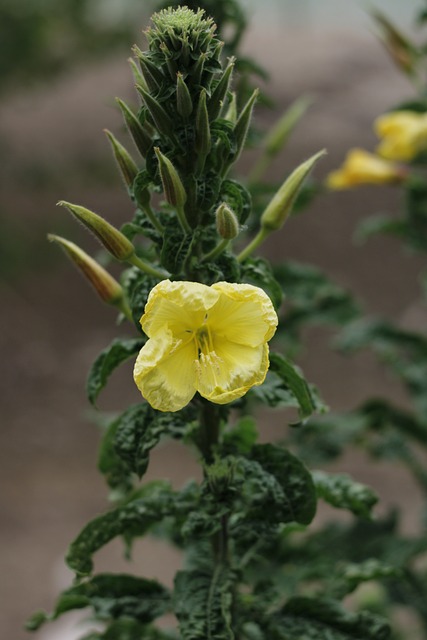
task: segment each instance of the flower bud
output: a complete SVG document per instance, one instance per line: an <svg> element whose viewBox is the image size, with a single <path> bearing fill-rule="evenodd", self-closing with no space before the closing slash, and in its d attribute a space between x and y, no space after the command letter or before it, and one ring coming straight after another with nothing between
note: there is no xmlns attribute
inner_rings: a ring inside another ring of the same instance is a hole
<svg viewBox="0 0 427 640"><path fill-rule="evenodd" d="M152 142L151 138L143 127L135 114L131 110L124 101L116 97L116 101L120 108L128 130L138 150L143 158L145 158L151 146Z"/></svg>
<svg viewBox="0 0 427 640"><path fill-rule="evenodd" d="M129 189L131 187L135 178L138 173L138 168L132 158L124 147L114 136L110 131L105 129L104 131L106 134L111 144L114 155L123 178L126 185Z"/></svg>
<svg viewBox="0 0 427 640"><path fill-rule="evenodd" d="M236 215L228 205L223 201L217 209L215 214L217 230L219 234L223 239L230 240L235 238L239 232L239 223Z"/></svg>
<svg viewBox="0 0 427 640"><path fill-rule="evenodd" d="M259 94L259 90L255 89L238 118L235 127L234 132L236 140L237 150L234 159L235 162L240 155L245 143L247 134L252 116L252 113L255 102Z"/></svg>
<svg viewBox="0 0 427 640"><path fill-rule="evenodd" d="M188 88L183 78L182 73L177 73L177 90L176 94L177 106L177 110L180 116L186 119L189 117L192 112L193 108L193 104L191 96Z"/></svg>
<svg viewBox="0 0 427 640"><path fill-rule="evenodd" d="M57 235L49 234L48 237L49 241L57 243L89 282L93 287L103 302L109 304L119 306L123 299L123 290L119 283L102 267L92 258L75 244Z"/></svg>
<svg viewBox="0 0 427 640"><path fill-rule="evenodd" d="M364 150L355 148L349 151L345 160L341 168L330 173L326 180L326 186L331 189L335 190L346 189L365 184L396 184L405 180L408 175L407 169Z"/></svg>
<svg viewBox="0 0 427 640"><path fill-rule="evenodd" d="M141 86L137 86L136 89L143 99L144 103L150 114L159 133L166 135L173 135L173 124L171 118L157 100Z"/></svg>
<svg viewBox="0 0 427 640"><path fill-rule="evenodd" d="M143 77L144 77L145 83L148 88L148 91L152 93L157 93L164 79L162 73L140 49L135 45L132 50L138 59Z"/></svg>
<svg viewBox="0 0 427 640"><path fill-rule="evenodd" d="M208 111L210 120L217 118L220 112L227 93L235 63L235 58L230 58L229 63L213 92L208 104Z"/></svg>
<svg viewBox="0 0 427 640"><path fill-rule="evenodd" d="M156 146L155 151L159 164L159 170L162 182L164 192L167 202L178 209L182 209L185 203L187 198L185 190L177 171L169 159L161 153L160 149Z"/></svg>
<svg viewBox="0 0 427 640"><path fill-rule="evenodd" d="M148 87L145 80L135 62L132 58L129 58L128 61L130 65L133 77L134 77L135 84L140 86L142 87L147 91L148 91Z"/></svg>
<svg viewBox="0 0 427 640"><path fill-rule="evenodd" d="M283 115L273 127L267 137L264 144L266 153L269 157L274 157L281 151L293 130L312 102L311 98L304 96L295 101L284 113Z"/></svg>
<svg viewBox="0 0 427 640"><path fill-rule="evenodd" d="M235 92L233 92L229 103L227 111L224 117L225 119L233 124L235 124L237 120L237 97Z"/></svg>
<svg viewBox="0 0 427 640"><path fill-rule="evenodd" d="M378 11L374 11L372 15L380 30L379 37L390 56L396 65L406 74L412 75L415 70L415 66L420 55L414 46L390 21L385 15Z"/></svg>
<svg viewBox="0 0 427 640"><path fill-rule="evenodd" d="M133 255L135 251L132 243L117 229L97 214L81 206L69 203L61 200L57 204L66 208L96 236L101 243L112 256L120 261L128 261Z"/></svg>
<svg viewBox="0 0 427 640"><path fill-rule="evenodd" d="M204 161L210 150L211 146L211 138L209 118L206 101L206 91L202 90L199 100L196 117L196 141L195 146L199 155L203 161L201 164L204 164Z"/></svg>
<svg viewBox="0 0 427 640"><path fill-rule="evenodd" d="M322 150L297 167L285 181L278 191L274 196L261 216L261 229L269 232L280 229L285 222L291 211L296 198L304 181L319 158L326 154L325 150Z"/></svg>

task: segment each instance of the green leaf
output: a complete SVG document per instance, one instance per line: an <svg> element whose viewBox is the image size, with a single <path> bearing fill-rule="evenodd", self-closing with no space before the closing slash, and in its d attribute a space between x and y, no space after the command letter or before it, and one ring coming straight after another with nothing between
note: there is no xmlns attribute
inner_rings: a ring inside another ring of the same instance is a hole
<svg viewBox="0 0 427 640"><path fill-rule="evenodd" d="M251 458L259 464L264 472L272 477L280 489L279 494L273 486L269 495L262 496L263 490L261 489L258 499L263 506L265 517L272 517L278 522L295 522L306 525L310 523L314 517L317 503L315 487L310 473L299 459L283 448L271 444L255 445L251 453Z"/></svg>
<svg viewBox="0 0 427 640"><path fill-rule="evenodd" d="M301 326L314 323L343 325L356 317L360 312L351 294L334 283L321 271L311 266L291 261L274 267L273 272L276 279L280 284L286 296L286 306L283 324L285 334L290 334L292 340Z"/></svg>
<svg viewBox="0 0 427 640"><path fill-rule="evenodd" d="M299 404L299 413L302 420L309 417L316 409L310 389L306 381L295 365L294 365L283 356L275 353L270 353L270 369L278 375L289 388L296 398Z"/></svg>
<svg viewBox="0 0 427 640"><path fill-rule="evenodd" d="M85 606L92 606L98 619L106 620L123 617L133 618L144 624L151 622L171 609L171 598L167 589L157 581L124 574L106 574L97 574L91 579L76 586L63 593L61 598L79 598L87 600ZM64 612L56 606L55 617Z"/></svg>
<svg viewBox="0 0 427 640"><path fill-rule="evenodd" d="M241 225L245 223L251 211L252 205L252 200L251 195L245 187L236 181L232 180L223 180L221 187L221 193L220 197L222 201L224 201L229 205L236 215Z"/></svg>
<svg viewBox="0 0 427 640"><path fill-rule="evenodd" d="M231 626L231 612L232 608L234 576L228 568L218 565L213 572L191 571L179 571L175 578L175 589L174 593L175 607L175 613L178 619L180 632L183 640L233 640L234 636Z"/></svg>
<svg viewBox="0 0 427 640"><path fill-rule="evenodd" d="M117 454L114 445L116 432L119 425L119 421L115 420L108 426L103 435L98 454L98 469L105 477L109 487L114 490L114 497L122 498L132 489L133 484L129 468Z"/></svg>
<svg viewBox="0 0 427 640"><path fill-rule="evenodd" d="M182 273L186 261L190 254L192 245L195 240L196 234L185 234L179 226L174 216L171 216L164 225L164 233L163 244L161 252L161 263L164 268L172 274L178 275Z"/></svg>
<svg viewBox="0 0 427 640"><path fill-rule="evenodd" d="M276 310L280 308L283 298L283 294L281 286L274 276L271 267L267 261L259 257L258 257L245 260L242 266L242 280L259 287L265 290L271 299Z"/></svg>
<svg viewBox="0 0 427 640"><path fill-rule="evenodd" d="M249 400L253 398L257 401L262 403L269 407L282 407L299 408L299 403L294 394L279 376L270 370L267 374L266 378L263 384L252 388L248 393L245 400Z"/></svg>
<svg viewBox="0 0 427 640"><path fill-rule="evenodd" d="M389 578L403 578L403 573L401 569L389 564L387 564L375 558L372 558L360 563L350 563L340 568L339 578L345 586L340 593L341 597L353 592L361 583L372 581L380 581Z"/></svg>
<svg viewBox="0 0 427 640"><path fill-rule="evenodd" d="M349 510L355 515L364 518L370 518L372 509L377 502L378 498L371 488L354 481L349 476L341 474L331 474L321 471L315 471L312 475L318 496L322 498L328 503L337 508Z"/></svg>
<svg viewBox="0 0 427 640"><path fill-rule="evenodd" d="M142 330L140 324L140 320L143 315L148 296L153 287L158 283L158 279L155 278L144 273L139 269L135 267L132 267L123 273L121 281L131 308L133 320L138 330L142 333Z"/></svg>
<svg viewBox="0 0 427 640"><path fill-rule="evenodd" d="M172 491L163 487L161 491L155 485L152 500L148 494L146 498L136 500L112 510L96 518L88 523L70 546L66 558L68 566L78 574L82 576L90 574L93 568L92 555L115 537L123 534L128 538L143 535L156 523L172 511Z"/></svg>
<svg viewBox="0 0 427 640"><path fill-rule="evenodd" d="M144 343L144 340L138 339L129 339L119 338L114 340L107 348L102 351L95 361L90 370L86 385L86 391L89 401L94 405L100 392L105 386L109 377L116 368L125 361L139 352Z"/></svg>
<svg viewBox="0 0 427 640"><path fill-rule="evenodd" d="M236 424L223 435L223 444L225 449L234 453L241 453L245 454L249 453L256 441L258 436L256 421L250 416L241 417Z"/></svg>
<svg viewBox="0 0 427 640"><path fill-rule="evenodd" d="M390 636L390 628L387 622L367 612L355 613L346 612L337 602L323 599L314 599L303 597L295 597L288 601L277 617L279 635L273 635L273 638L280 638L284 640L288 638L302 638L309 640L346 640L350 639L365 640L387 640Z"/></svg>

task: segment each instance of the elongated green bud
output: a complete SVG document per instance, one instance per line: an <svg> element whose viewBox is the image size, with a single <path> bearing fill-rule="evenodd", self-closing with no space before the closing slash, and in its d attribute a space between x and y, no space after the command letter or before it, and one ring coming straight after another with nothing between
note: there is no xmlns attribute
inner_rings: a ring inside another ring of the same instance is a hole
<svg viewBox="0 0 427 640"><path fill-rule="evenodd" d="M48 234L49 241L54 242L60 246L73 263L94 288L96 292L103 302L116 306L120 306L123 301L123 290L119 283L100 265L91 257L74 243L54 234Z"/></svg>
<svg viewBox="0 0 427 640"><path fill-rule="evenodd" d="M231 96L231 98L227 111L225 115L225 119L233 124L235 124L237 120L237 97L235 92L233 92Z"/></svg>
<svg viewBox="0 0 427 640"><path fill-rule="evenodd" d="M132 58L128 58L128 61L130 65L133 77L134 77L135 85L137 85L141 86L147 91L148 91L148 87L146 82L135 62Z"/></svg>
<svg viewBox="0 0 427 640"><path fill-rule="evenodd" d="M203 165L204 161L210 150L211 146L211 138L209 118L206 101L206 91L202 90L199 100L196 117L196 141L195 146L198 153L202 160Z"/></svg>
<svg viewBox="0 0 427 640"><path fill-rule="evenodd" d="M78 220L92 232L111 255L119 261L128 261L133 255L135 251L132 243L117 229L97 214L84 207L60 200L57 204L68 209Z"/></svg>
<svg viewBox="0 0 427 640"><path fill-rule="evenodd" d="M273 127L266 138L264 145L266 153L269 157L274 157L281 151L295 127L312 103L312 99L307 96L303 96L292 103Z"/></svg>
<svg viewBox="0 0 427 640"><path fill-rule="evenodd" d="M208 104L208 111L210 120L213 120L217 118L223 106L223 103L227 93L235 63L235 57L229 59L229 63L213 92Z"/></svg>
<svg viewBox="0 0 427 640"><path fill-rule="evenodd" d="M120 108L128 130L138 150L143 158L145 158L151 146L152 142L151 138L145 130L136 116L124 101L116 97L116 101Z"/></svg>
<svg viewBox="0 0 427 640"><path fill-rule="evenodd" d="M173 124L171 119L159 102L140 86L137 86L136 89L140 94L159 132L170 136L173 132Z"/></svg>
<svg viewBox="0 0 427 640"><path fill-rule="evenodd" d="M228 205L224 202L220 204L215 213L217 230L219 234L223 239L228 240L234 239L239 234L239 223L236 215Z"/></svg>
<svg viewBox="0 0 427 640"><path fill-rule="evenodd" d="M177 171L169 159L165 155L161 153L160 149L156 146L155 151L159 164L159 170L162 182L165 197L168 203L177 208L182 209L185 203L187 198L185 190Z"/></svg>
<svg viewBox="0 0 427 640"><path fill-rule="evenodd" d="M259 94L259 90L255 89L242 111L237 120L234 131L237 145L237 151L233 161L237 160L244 146L251 121L254 104Z"/></svg>
<svg viewBox="0 0 427 640"><path fill-rule="evenodd" d="M281 228L284 224L291 211L296 198L305 179L308 175L319 158L325 155L326 151L322 150L297 167L285 181L268 205L261 217L261 230L270 232Z"/></svg>
<svg viewBox="0 0 427 640"><path fill-rule="evenodd" d="M199 56L193 69L191 75L190 82L193 87L197 86L201 84L202 75L204 70L205 63L207 59L207 55L202 52Z"/></svg>
<svg viewBox="0 0 427 640"><path fill-rule="evenodd" d="M176 91L177 108L178 113L185 119L189 117L192 112L193 108L193 104L191 96L188 88L185 82L181 73L177 73L177 93Z"/></svg>
<svg viewBox="0 0 427 640"><path fill-rule="evenodd" d="M135 45L132 50L138 59L140 66L142 74L144 78L149 91L153 93L157 93L164 79L162 72L158 69L142 51Z"/></svg>
<svg viewBox="0 0 427 640"><path fill-rule="evenodd" d="M132 158L124 147L114 136L110 131L105 129L104 131L106 134L111 144L114 155L125 183L127 187L131 187L138 172L138 168Z"/></svg>

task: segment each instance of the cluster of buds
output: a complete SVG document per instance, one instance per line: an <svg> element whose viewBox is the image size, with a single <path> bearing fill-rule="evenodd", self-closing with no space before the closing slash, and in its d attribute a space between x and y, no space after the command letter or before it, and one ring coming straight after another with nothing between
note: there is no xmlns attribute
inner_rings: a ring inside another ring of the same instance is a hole
<svg viewBox="0 0 427 640"><path fill-rule="evenodd" d="M156 279L197 279L207 283L220 279L238 278L238 263L247 257L267 235L283 226L304 180L321 154L317 154L294 171L271 201L262 215L260 233L236 259L228 250L230 245L239 235L251 208L250 195L243 186L228 178L229 170L238 159L245 143L258 91L254 90L239 111L236 96L231 89L235 61L232 56L223 64L222 57L223 44L216 36L214 22L200 10L194 12L186 7L164 9L152 17L152 25L146 32L148 50L144 52L134 46L135 60L130 61L140 105L137 111L117 97L117 102L129 134L140 156L139 164L110 131L106 131L118 168L130 197L137 207L130 236L115 228L99 215L82 206L60 202L94 234L113 258L137 268ZM266 152L273 157L307 107L307 99L293 107L267 141ZM133 242L139 234L152 241L148 251ZM88 267L82 270L93 284L99 281L99 271L89 277ZM68 250L68 254L81 268L81 255ZM163 200L153 199L155 193L163 193ZM150 262L142 258L149 255Z"/></svg>

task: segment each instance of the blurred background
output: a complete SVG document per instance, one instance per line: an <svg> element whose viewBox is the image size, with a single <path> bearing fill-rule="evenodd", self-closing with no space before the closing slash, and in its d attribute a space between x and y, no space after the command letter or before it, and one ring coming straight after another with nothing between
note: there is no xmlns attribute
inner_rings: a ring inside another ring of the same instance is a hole
<svg viewBox="0 0 427 640"><path fill-rule="evenodd" d="M22 624L35 609L51 609L58 590L67 586L71 578L62 561L67 545L86 522L107 507L107 490L95 467L99 432L85 397L84 382L90 363L117 333L114 310L103 307L58 250L45 240L50 231L75 241L93 255L98 245L54 204L62 199L88 206L118 226L132 215L132 208L118 176L102 128L109 128L127 145L114 96L137 103L127 60L133 43L146 47L141 32L157 2L152 0L3 0L0 7L0 285L1 305L0 358L3 365L0 446L0 475L2 491L0 542L1 637L16 640L27 637ZM275 101L274 109L257 108L255 124L264 129L299 95L311 94L314 103L270 173L271 180L279 180L304 159L325 146L329 154L315 170L319 179L339 164L350 146L373 148L375 141L371 126L375 117L413 92L407 80L400 75L373 34L372 23L362 2L337 0L245 0L251 21L241 51L258 61L271 75L266 89ZM341 285L352 289L368 311L397 319L410 329L425 326L426 317L419 300L418 275L423 263L393 239L376 238L357 248L352 238L357 222L373 212L398 210L399 204L393 189L368 189L322 197L263 248L273 260L286 258L317 265ZM399 386L368 353L347 360L330 350L330 331L316 328L307 333L301 362L307 378L319 386L328 404L335 409L350 409L373 392L403 400ZM402 472L380 464L371 469L354 456L342 462L341 470L374 485L382 495L384 508L397 497L410 503L404 524L411 532L420 500ZM163 444L152 458L148 477L170 477L178 486L198 467L177 444ZM157 575L169 582L178 560L174 553L151 541L135 546L136 567L148 577ZM108 392L99 398L102 411L118 411L138 399L129 364L113 376ZM417 0L371 0L404 30L411 29ZM264 416L263 439L281 437L288 421L281 414ZM97 558L98 566L108 570L124 568L119 542ZM64 628L56 625L36 633L37 640L68 637ZM242 175L248 172L257 154L251 149L238 167Z"/></svg>

